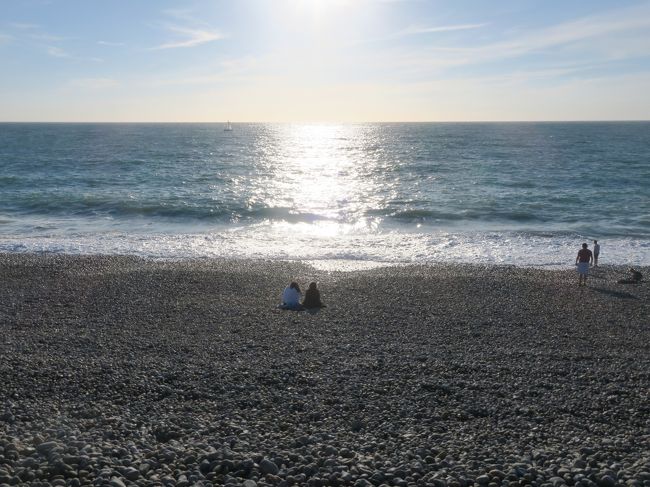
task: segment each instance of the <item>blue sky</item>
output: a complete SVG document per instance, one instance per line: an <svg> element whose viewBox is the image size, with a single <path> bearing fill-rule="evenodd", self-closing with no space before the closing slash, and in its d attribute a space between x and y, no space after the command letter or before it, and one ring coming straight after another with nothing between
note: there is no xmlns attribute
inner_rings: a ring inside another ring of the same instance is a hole
<svg viewBox="0 0 650 487"><path fill-rule="evenodd" d="M512 120L611 120L650 119L650 1L458 0L206 0L184 1L148 0L0 0L0 120L9 121L291 121L298 122Z"/></svg>

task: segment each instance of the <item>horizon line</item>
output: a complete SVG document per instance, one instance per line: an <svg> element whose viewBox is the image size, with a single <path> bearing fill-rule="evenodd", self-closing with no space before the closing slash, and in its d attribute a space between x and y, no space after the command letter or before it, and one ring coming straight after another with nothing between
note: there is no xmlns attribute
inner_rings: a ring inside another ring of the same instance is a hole
<svg viewBox="0 0 650 487"><path fill-rule="evenodd" d="M307 124L337 125L354 124L394 124L398 123L407 124L432 123L547 123L593 123L634 122L650 122L650 118L643 119L569 119L565 120L559 119L531 120L433 120L419 121L415 120L407 121L392 120L372 121L320 121L316 120L310 121L243 121L235 122L231 120L223 121L112 121L46 121L30 120L26 121L6 120L0 120L0 124L225 124L229 122L233 124Z"/></svg>

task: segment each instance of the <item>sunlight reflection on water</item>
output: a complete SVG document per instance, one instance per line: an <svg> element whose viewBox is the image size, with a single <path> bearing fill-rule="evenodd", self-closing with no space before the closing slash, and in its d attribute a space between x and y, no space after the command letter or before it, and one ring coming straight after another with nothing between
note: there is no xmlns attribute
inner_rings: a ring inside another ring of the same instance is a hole
<svg viewBox="0 0 650 487"><path fill-rule="evenodd" d="M317 235L325 234L330 235L346 231L350 224L365 225L366 215L373 206L381 203L381 195L386 193L386 184L380 184L370 176L376 169L377 160L366 156L365 146L375 144L378 136L377 129L360 125L302 125L275 126L275 131L267 142L269 146L265 152L266 156L258 161L260 172L271 177L259 180L253 189L249 202L249 207L259 202L269 207L286 208L295 214L302 215L306 222L315 224L312 229L300 228L296 230L303 233L310 231ZM323 224L323 220L337 222L338 226Z"/></svg>
<svg viewBox="0 0 650 487"><path fill-rule="evenodd" d="M61 124L6 124L0 132L0 183L3 197L0 202L0 250L87 253L121 253L155 257L223 257L408 263L436 261L560 265L573 260L576 242L599 238L610 262L647 263L649 182L650 172L640 161L648 160L650 141L646 124L236 124L232 133L210 124ZM598 218L585 217L585 208L590 208L598 201Z"/></svg>

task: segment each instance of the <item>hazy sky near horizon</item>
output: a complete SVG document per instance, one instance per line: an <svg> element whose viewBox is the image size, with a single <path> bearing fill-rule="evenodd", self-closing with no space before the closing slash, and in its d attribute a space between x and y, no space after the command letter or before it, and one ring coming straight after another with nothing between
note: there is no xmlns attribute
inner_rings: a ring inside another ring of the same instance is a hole
<svg viewBox="0 0 650 487"><path fill-rule="evenodd" d="M621 120L650 119L650 1L626 0L499 0L178 0L0 0L0 121L159 121L163 122L258 121L298 122L519 120Z"/></svg>

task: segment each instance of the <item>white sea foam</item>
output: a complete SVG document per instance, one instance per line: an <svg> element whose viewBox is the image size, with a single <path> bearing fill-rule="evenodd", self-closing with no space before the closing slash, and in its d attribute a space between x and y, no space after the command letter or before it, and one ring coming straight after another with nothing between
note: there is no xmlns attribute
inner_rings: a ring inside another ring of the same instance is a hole
<svg viewBox="0 0 650 487"><path fill-rule="evenodd" d="M324 266L362 266L438 262L464 262L557 267L570 266L582 241L601 240L603 263L649 264L650 215L650 123L550 124L390 124L302 125L243 124L232 134L208 124L0 124L0 250L13 252L38 251L143 255L150 258L198 258L207 257L305 260Z"/></svg>
<svg viewBox="0 0 650 487"><path fill-rule="evenodd" d="M553 268L567 268L573 265L577 251L583 241L591 244L591 239L583 236L555 236L508 232L457 231L421 232L379 231L328 233L319 228L310 232L301 224L276 224L221 229L204 233L177 234L147 233L104 233L10 238L0 238L0 252L51 252L71 254L125 254L157 259L230 258L308 261L321 269L358 269L378 266L417 263L465 263L507 265ZM618 238L601 241L601 264L632 265L650 265L650 243L632 238Z"/></svg>

